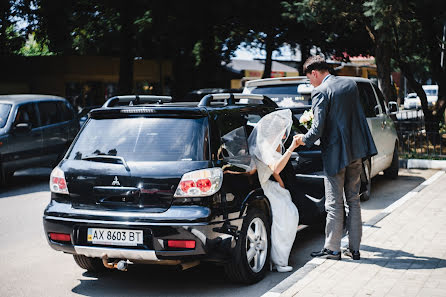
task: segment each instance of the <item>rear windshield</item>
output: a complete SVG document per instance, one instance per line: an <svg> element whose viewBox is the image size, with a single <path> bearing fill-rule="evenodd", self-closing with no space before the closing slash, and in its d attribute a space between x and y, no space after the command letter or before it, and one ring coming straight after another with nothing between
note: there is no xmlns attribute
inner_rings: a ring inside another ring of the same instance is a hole
<svg viewBox="0 0 446 297"><path fill-rule="evenodd" d="M207 118L191 119L167 118L119 118L117 119L91 119L82 131L70 152L68 159L81 159L97 155L105 155L122 157L127 161L199 161L207 159L207 134L208 129Z"/></svg>
<svg viewBox="0 0 446 297"><path fill-rule="evenodd" d="M7 121L12 105L10 104L8 104L0 103L0 128L3 128L5 125Z"/></svg>
<svg viewBox="0 0 446 297"><path fill-rule="evenodd" d="M426 89L424 90L427 96L437 96L437 90L433 89Z"/></svg>
<svg viewBox="0 0 446 297"><path fill-rule="evenodd" d="M280 85L258 86L252 89L250 93L253 94L261 94L266 95L274 101L280 106L285 107L289 107L307 105L311 105L311 88L307 87L307 83L302 83L298 84L284 84Z"/></svg>

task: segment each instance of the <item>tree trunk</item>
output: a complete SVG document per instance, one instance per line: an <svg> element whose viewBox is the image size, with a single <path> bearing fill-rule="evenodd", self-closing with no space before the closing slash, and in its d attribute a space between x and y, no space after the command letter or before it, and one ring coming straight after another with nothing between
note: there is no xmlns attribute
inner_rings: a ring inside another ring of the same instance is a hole
<svg viewBox="0 0 446 297"><path fill-rule="evenodd" d="M394 96L394 92L392 91L391 76L390 64L391 60L391 45L387 42L380 39L382 38L376 38L375 47L375 58L377 67L378 81L379 86L381 89L387 102L395 100Z"/></svg>
<svg viewBox="0 0 446 297"><path fill-rule="evenodd" d="M269 78L271 77L272 67L272 53L274 49L273 42L273 38L271 33L268 33L267 37L266 38L265 51L266 49L266 57L263 75L262 74L262 78Z"/></svg>
<svg viewBox="0 0 446 297"><path fill-rule="evenodd" d="M0 55L2 56L6 56L10 53L10 49L8 48L7 41L7 33L6 35L7 28L10 24L8 20L10 14L8 12L10 11L11 7L9 1L2 1L0 4Z"/></svg>
<svg viewBox="0 0 446 297"><path fill-rule="evenodd" d="M397 63L403 74L406 78L410 87L415 91L420 99L422 105L424 116L426 121L431 119L431 112L428 108L427 97L425 92L423 88L422 89L422 84L416 81L412 71L410 68L410 65L401 61L398 59L396 59Z"/></svg>
<svg viewBox="0 0 446 297"><path fill-rule="evenodd" d="M441 67L440 61L441 53L441 48L438 43L438 34L437 28L434 23L434 19L427 15L427 17L422 18L421 22L423 30L426 34L425 39L429 45L429 50L427 54L430 64L430 69L433 80L436 82L439 88L437 102L429 119L431 123L430 127L425 127L432 132L439 132L439 124L444 115L446 104L446 73L445 69ZM442 32L443 27L440 27Z"/></svg>
<svg viewBox="0 0 446 297"><path fill-rule="evenodd" d="M303 69L303 65L310 56L310 46L307 44L300 44L299 46L301 53L301 63L299 69L299 75L305 75Z"/></svg>
<svg viewBox="0 0 446 297"><path fill-rule="evenodd" d="M202 81L204 88L216 87L220 86L217 75L217 71L219 71L219 64L218 53L216 50L216 46L214 30L213 26L210 25L206 30L207 34L204 36L202 44L202 50L200 54L202 63L200 65Z"/></svg>
<svg viewBox="0 0 446 297"><path fill-rule="evenodd" d="M133 47L133 30L131 17L130 13L128 9L122 9L120 13L121 32L120 33L121 42L120 47L120 65L119 74L118 91L118 95L133 94L133 62L134 58L132 53Z"/></svg>

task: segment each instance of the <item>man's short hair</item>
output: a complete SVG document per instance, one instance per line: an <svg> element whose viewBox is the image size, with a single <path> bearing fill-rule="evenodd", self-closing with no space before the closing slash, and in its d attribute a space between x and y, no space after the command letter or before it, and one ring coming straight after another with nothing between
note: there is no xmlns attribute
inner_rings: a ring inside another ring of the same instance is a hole
<svg viewBox="0 0 446 297"><path fill-rule="evenodd" d="M328 65L323 57L319 55L315 55L317 56L312 56L308 58L305 62L303 66L303 71L305 75L313 70L324 71L330 71L330 66Z"/></svg>

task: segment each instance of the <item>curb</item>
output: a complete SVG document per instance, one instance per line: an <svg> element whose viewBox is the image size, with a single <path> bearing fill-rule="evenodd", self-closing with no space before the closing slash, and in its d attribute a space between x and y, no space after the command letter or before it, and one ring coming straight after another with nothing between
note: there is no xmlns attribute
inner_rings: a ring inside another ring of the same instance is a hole
<svg viewBox="0 0 446 297"><path fill-rule="evenodd" d="M446 170L446 160L439 160L417 159L400 159L399 162L399 166L400 168L413 169L437 169Z"/></svg>
<svg viewBox="0 0 446 297"><path fill-rule="evenodd" d="M379 222L405 203L414 197L421 191L432 183L446 173L445 171L440 171L435 174L411 191L391 204L374 217L366 222L363 223L363 234L366 234L367 230L372 228ZM263 295L260 297L279 297L314 269L326 261L326 259L314 258L308 262L302 267L297 270ZM341 248L348 248L348 236L344 236L341 241ZM295 295L293 293L289 296ZM446 165L446 161L444 161Z"/></svg>

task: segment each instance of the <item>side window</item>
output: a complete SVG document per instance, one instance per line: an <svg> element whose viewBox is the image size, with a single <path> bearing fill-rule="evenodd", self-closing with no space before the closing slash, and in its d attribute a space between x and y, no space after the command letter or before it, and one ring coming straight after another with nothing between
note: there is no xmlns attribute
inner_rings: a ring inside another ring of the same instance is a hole
<svg viewBox="0 0 446 297"><path fill-rule="evenodd" d="M378 87L374 84L372 84L375 91L378 96L378 100L380 105L381 105L382 110L385 114L386 108L385 103L385 99L382 93Z"/></svg>
<svg viewBox="0 0 446 297"><path fill-rule="evenodd" d="M20 123L27 123L31 124L31 128L35 128L39 126L38 123L35 109L33 103L30 103L19 106L14 122L14 126Z"/></svg>
<svg viewBox="0 0 446 297"><path fill-rule="evenodd" d="M361 104L365 113L366 117L376 117L375 106L376 108L377 104L375 96L372 88L370 84L369 83L361 82L357 82L357 84L359 92Z"/></svg>
<svg viewBox="0 0 446 297"><path fill-rule="evenodd" d="M218 124L220 132L220 147L218 148L217 157L219 159L230 159L243 157L249 155L248 148L246 131L241 117L238 113L234 114L225 115L221 117Z"/></svg>
<svg viewBox="0 0 446 297"><path fill-rule="evenodd" d="M247 135L245 136L249 137L249 136L256 125L259 121L260 121L261 117L259 114L249 113L244 116L247 121L246 124L246 131Z"/></svg>
<svg viewBox="0 0 446 297"><path fill-rule="evenodd" d="M57 123L61 121L60 112L59 114L56 102L39 102L38 105L39 112L42 125L43 126L45 126Z"/></svg>
<svg viewBox="0 0 446 297"><path fill-rule="evenodd" d="M73 116L72 110L69 107L67 102L57 102L61 118L61 121L68 121L72 120Z"/></svg>

